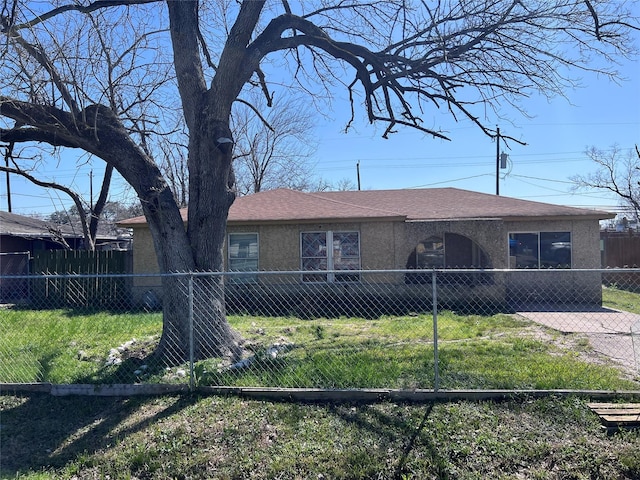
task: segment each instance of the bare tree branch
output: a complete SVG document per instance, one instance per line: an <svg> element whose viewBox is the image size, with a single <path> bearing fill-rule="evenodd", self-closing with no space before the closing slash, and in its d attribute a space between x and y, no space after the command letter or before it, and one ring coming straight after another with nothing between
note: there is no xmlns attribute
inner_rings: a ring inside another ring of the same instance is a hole
<svg viewBox="0 0 640 480"><path fill-rule="evenodd" d="M70 197L76 206L80 215L82 221L81 222L84 238L88 242L87 249L92 250L95 248L95 238L91 237L89 230L89 221L85 212L81 197L76 192L65 186L55 182L48 182L40 180L27 172L19 168L14 163L14 167L8 167L0 165L0 171L18 175L28 180L32 183L43 188L48 188L60 191L64 193Z"/></svg>
<svg viewBox="0 0 640 480"><path fill-rule="evenodd" d="M17 30L30 28L35 26L63 13L71 11L82 13L89 13L106 8L120 6L125 6L138 5L152 3L158 3L162 0L100 0L85 6L78 4L69 4L60 6L39 15L31 20L11 27Z"/></svg>
<svg viewBox="0 0 640 480"><path fill-rule="evenodd" d="M625 204L633 209L635 217L640 219L640 154L636 145L636 152L621 150L618 146L614 146L608 151L603 151L593 147L586 152L588 156L596 166L596 170L590 173L573 175L570 179L575 183L574 190L592 189L609 191L619 197Z"/></svg>

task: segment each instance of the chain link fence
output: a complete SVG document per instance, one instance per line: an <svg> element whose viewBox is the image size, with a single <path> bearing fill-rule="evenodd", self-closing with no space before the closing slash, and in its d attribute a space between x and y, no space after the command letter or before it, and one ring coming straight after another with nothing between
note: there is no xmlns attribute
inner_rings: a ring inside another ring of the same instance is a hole
<svg viewBox="0 0 640 480"><path fill-rule="evenodd" d="M25 294L0 306L0 383L169 385L333 389L535 389L640 390L640 269L610 269L606 270L481 270L191 273L163 275L48 275L0 277L2 286L8 279L26 284Z"/></svg>

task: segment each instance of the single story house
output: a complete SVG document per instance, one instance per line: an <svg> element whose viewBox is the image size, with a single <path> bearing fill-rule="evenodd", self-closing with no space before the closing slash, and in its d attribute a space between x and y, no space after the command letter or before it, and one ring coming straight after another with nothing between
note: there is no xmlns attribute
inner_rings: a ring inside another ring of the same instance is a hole
<svg viewBox="0 0 640 480"><path fill-rule="evenodd" d="M614 217L607 212L535 202L452 188L421 189L350 191L308 193L286 189L271 190L237 198L229 211L225 252L227 271L301 271L293 283L287 278L287 294L304 292L305 287L323 285L334 293L346 288L351 292L360 285L380 285L376 295L428 295L432 269L450 269L453 275L441 283L451 286L449 297L456 300L501 303L517 297L533 300L535 296L590 303L601 301L600 276L571 270L600 268L599 220ZM133 268L135 274L158 273L152 239L144 217L136 217L118 223L134 231ZM229 278L227 288L241 296L250 293L251 285L282 282L277 277L248 274ZM141 277L134 280L134 298L140 299L160 284L157 277ZM562 280L541 278L550 270L564 269ZM510 272L475 274L468 269L506 269ZM514 274L536 271L538 276ZM468 275L453 273L464 268ZM186 222L186 209L181 212Z"/></svg>

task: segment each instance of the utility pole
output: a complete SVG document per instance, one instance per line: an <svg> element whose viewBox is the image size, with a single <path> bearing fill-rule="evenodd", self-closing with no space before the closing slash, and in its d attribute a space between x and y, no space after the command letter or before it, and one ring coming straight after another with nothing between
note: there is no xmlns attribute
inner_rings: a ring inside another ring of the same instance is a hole
<svg viewBox="0 0 640 480"><path fill-rule="evenodd" d="M358 191L362 190L361 189L360 174L360 162L359 159L356 166L357 168L357 179Z"/></svg>
<svg viewBox="0 0 640 480"><path fill-rule="evenodd" d="M496 195L499 196L499 178L500 158L500 129L501 128L497 127L496 144Z"/></svg>
<svg viewBox="0 0 640 480"><path fill-rule="evenodd" d="M497 127L496 144L497 144L496 151L496 195L499 195L499 170L507 168L508 153L503 152L502 154L500 151L500 139L501 139L499 126ZM525 142L521 144L526 145Z"/></svg>
<svg viewBox="0 0 640 480"><path fill-rule="evenodd" d="M6 171L6 183L7 195L7 199L8 213L12 213L11 193L10 182L10 175L8 171ZM8 152L5 158L5 162L7 169L9 166L9 156Z"/></svg>

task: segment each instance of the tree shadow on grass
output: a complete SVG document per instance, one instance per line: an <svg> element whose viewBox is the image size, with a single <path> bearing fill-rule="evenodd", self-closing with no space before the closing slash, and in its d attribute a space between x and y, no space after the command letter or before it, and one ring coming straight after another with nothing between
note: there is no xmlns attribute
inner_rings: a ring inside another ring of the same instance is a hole
<svg viewBox="0 0 640 480"><path fill-rule="evenodd" d="M76 384L98 384L102 385L123 384L133 384L154 382L154 378L160 381L163 379L167 365L152 354L144 358L132 357L126 358L116 365L105 365L101 366L91 373L79 376L73 379L71 383ZM188 383L188 379L182 379L182 383ZM167 383L166 380L161 383Z"/></svg>
<svg viewBox="0 0 640 480"><path fill-rule="evenodd" d="M2 447L0 462L0 478L13 477L21 471L38 471L50 468L60 468L84 455L88 455L113 445L123 438L142 430L151 424L176 413L193 404L197 399L191 396L171 396L157 397L154 408L140 408L152 402L148 397L86 397L78 396L56 397L45 394L33 394L28 396L0 396L0 443Z"/></svg>
<svg viewBox="0 0 640 480"><path fill-rule="evenodd" d="M410 418L398 417L384 413L377 409L367 405L359 406L359 412L355 414L339 405L331 407L332 413L346 422L356 424L359 429L370 431L381 437L395 438L403 447L402 452L397 461L391 478L401 480L411 473L407 471L407 464L413 451L418 449L429 458L437 478L447 479L446 461L439 454L430 432L425 427L429 417L436 403L430 403L424 406L424 411L417 426Z"/></svg>

